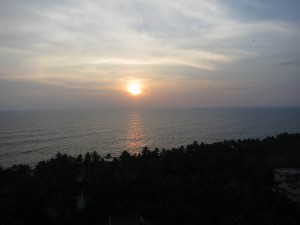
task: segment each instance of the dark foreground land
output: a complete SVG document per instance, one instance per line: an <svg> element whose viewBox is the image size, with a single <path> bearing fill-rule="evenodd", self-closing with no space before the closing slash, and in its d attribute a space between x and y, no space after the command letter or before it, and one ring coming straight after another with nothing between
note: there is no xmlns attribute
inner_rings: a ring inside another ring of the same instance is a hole
<svg viewBox="0 0 300 225"><path fill-rule="evenodd" d="M242 140L233 140L210 144L199 144L195 142L190 145L170 150L151 150L144 148L138 155L131 155L127 152L123 152L119 158L103 157L94 152L74 157L58 153L54 159L39 162L33 169L26 165L18 165L5 169L0 169L0 224L109 224L108 217L111 216L118 224L122 224L122 218L131 218L131 215L141 216L149 224L176 224L185 225L201 224L205 225L216 224L221 225L230 224L261 225L300 225L300 212L295 203L289 200L285 194L274 191L274 169L285 167L300 167L300 134L282 134L275 137L269 137L263 140L252 139Z"/></svg>

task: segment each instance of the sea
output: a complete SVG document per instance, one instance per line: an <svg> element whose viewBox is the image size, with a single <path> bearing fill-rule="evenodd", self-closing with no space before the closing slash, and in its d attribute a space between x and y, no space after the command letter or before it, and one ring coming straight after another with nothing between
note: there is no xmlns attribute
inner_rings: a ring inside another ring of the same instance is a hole
<svg viewBox="0 0 300 225"><path fill-rule="evenodd" d="M162 149L169 149L188 145L195 141L207 143L219 142L225 140L255 138L262 139L269 136L275 136L283 132L294 133L300 133L300 108L192 108L187 109L114 109L92 110L44 111L0 111L0 165L5 168L17 164L28 164L33 166L41 160L48 160L58 152L65 153L75 156L79 154L95 151L104 156L109 153L113 156L117 156L125 150L133 154L139 152L146 146L151 149L157 148Z"/></svg>

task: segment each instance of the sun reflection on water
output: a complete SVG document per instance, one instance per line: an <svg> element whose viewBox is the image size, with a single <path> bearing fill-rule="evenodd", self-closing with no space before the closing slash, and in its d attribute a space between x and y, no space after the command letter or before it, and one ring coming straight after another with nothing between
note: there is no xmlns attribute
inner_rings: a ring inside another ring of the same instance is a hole
<svg viewBox="0 0 300 225"><path fill-rule="evenodd" d="M127 150L131 149L130 150L131 155L132 154L140 152L143 147L145 147L144 136L144 129L141 116L138 112L134 111L129 115L127 128L125 145Z"/></svg>

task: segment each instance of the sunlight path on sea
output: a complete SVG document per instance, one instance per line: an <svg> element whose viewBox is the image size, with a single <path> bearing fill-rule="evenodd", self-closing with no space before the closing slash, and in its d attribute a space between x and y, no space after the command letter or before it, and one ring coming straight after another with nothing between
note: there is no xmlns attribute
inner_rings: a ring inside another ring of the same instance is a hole
<svg viewBox="0 0 300 225"><path fill-rule="evenodd" d="M125 143L126 149L130 149L132 154L137 153L141 150L141 146L145 146L146 144L144 141L145 136L145 132L143 124L140 113L136 111L132 111L129 115L127 127L125 137Z"/></svg>

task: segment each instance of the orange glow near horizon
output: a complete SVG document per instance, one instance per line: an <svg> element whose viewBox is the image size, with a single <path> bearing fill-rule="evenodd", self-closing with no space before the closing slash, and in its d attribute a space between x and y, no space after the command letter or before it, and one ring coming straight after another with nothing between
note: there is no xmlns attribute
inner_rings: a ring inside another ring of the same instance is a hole
<svg viewBox="0 0 300 225"><path fill-rule="evenodd" d="M127 91L131 94L135 96L141 94L141 85L139 83L135 82L131 83L130 82L127 86Z"/></svg>

